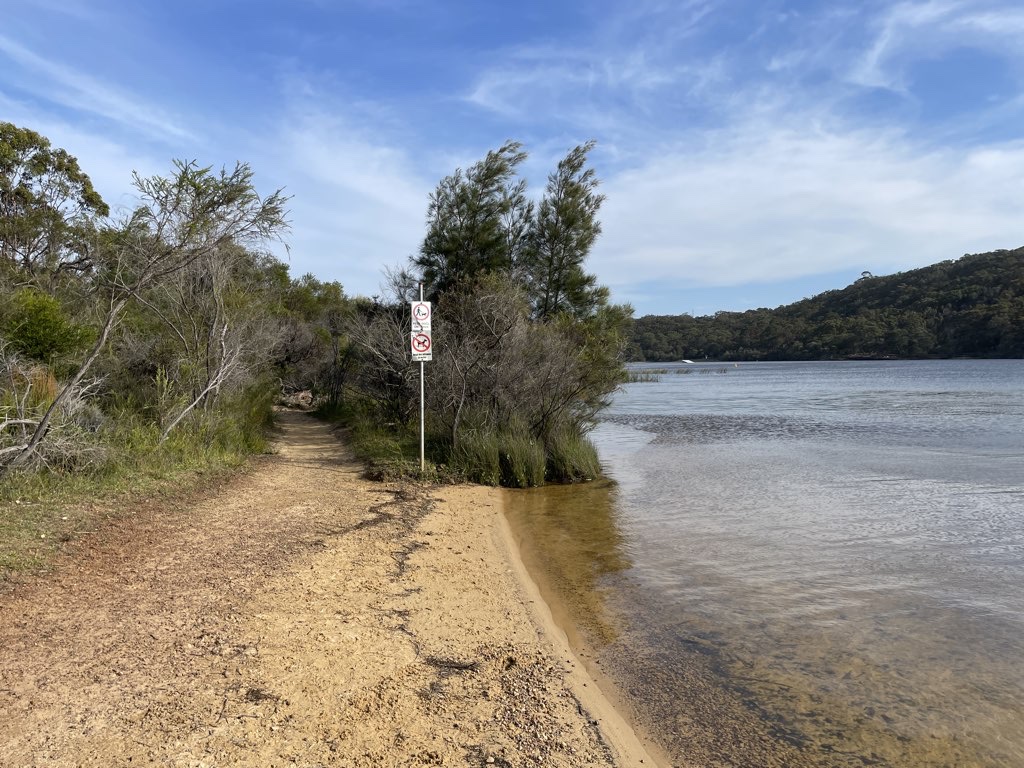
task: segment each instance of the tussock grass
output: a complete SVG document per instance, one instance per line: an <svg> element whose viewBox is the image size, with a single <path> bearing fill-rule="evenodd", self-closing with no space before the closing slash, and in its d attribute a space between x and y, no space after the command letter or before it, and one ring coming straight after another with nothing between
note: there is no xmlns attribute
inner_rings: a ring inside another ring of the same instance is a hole
<svg viewBox="0 0 1024 768"><path fill-rule="evenodd" d="M582 482L601 477L601 470L596 450L590 441L566 424L546 441L533 438L524 424L507 424L498 429L479 423L470 415L454 449L449 435L427 430L425 455L427 459L424 471L420 472L418 425L403 426L379 422L369 405L350 404L340 407L324 407L315 412L318 417L337 422L345 427L350 445L358 458L367 463L367 477L378 480L414 479L437 484L465 482L516 488L538 487L547 482Z"/></svg>
<svg viewBox="0 0 1024 768"><path fill-rule="evenodd" d="M588 481L601 477L601 469L596 449L587 437L569 429L563 429L553 434L547 446L547 479L557 482L571 483Z"/></svg>
<svg viewBox="0 0 1024 768"><path fill-rule="evenodd" d="M502 476L501 460L502 444L497 435L490 431L472 430L463 434L451 456L451 463L472 482L495 486L500 485Z"/></svg>
<svg viewBox="0 0 1024 768"><path fill-rule="evenodd" d="M121 515L145 498L171 498L223 480L245 463L251 455L267 451L269 429L272 424L269 396L248 394L234 403L232 413L243 413L243 418L226 418L213 413L175 431L161 444L159 426L125 414L109 420L110 425L95 436L97 443L103 447L103 458L78 471L47 469L16 471L3 477L0 487L0 583L19 573L45 569L63 544L89 531L107 519Z"/></svg>
<svg viewBox="0 0 1024 768"><path fill-rule="evenodd" d="M500 468L500 482L501 486L518 488L537 487L544 484L546 473L546 454L543 444L525 434L506 434L500 436L499 464Z"/></svg>

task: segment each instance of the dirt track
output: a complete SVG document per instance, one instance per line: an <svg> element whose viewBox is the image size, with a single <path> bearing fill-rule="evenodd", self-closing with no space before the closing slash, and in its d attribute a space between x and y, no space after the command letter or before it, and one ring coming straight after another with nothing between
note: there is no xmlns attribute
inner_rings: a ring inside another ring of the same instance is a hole
<svg viewBox="0 0 1024 768"><path fill-rule="evenodd" d="M511 571L494 534L497 495L487 489L444 489L433 496L413 488L367 483L328 428L300 414L283 413L278 452L201 502L176 510L137 509L75 546L53 573L0 596L0 766L403 766L407 765L610 766L613 751L565 680L573 661L539 640L526 597Z"/></svg>

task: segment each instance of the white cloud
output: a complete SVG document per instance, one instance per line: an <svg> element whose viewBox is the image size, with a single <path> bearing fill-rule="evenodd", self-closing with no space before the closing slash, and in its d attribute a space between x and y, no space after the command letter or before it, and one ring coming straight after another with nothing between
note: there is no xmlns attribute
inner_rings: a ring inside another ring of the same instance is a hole
<svg viewBox="0 0 1024 768"><path fill-rule="evenodd" d="M502 116L529 121L543 118L597 127L607 124L608 111L640 110L657 102L666 93L677 99L681 92L699 92L721 77L718 57L687 57L686 49L717 5L707 0L668 1L637 0L595 21L585 39L572 43L523 44L495 52L492 65L478 75L465 98L468 102Z"/></svg>
<svg viewBox="0 0 1024 768"><path fill-rule="evenodd" d="M293 232L290 237L292 273L312 272L324 280L340 280L350 294L377 294L384 267L401 263L417 249L422 238L428 195L434 183L419 176L405 152L352 126L340 114L297 104L285 112L278 131L269 142L255 148L254 167L270 167L292 197Z"/></svg>
<svg viewBox="0 0 1024 768"><path fill-rule="evenodd" d="M909 2L897 4L880 19L877 32L871 44L852 65L848 76L850 81L859 85L884 88L899 92L905 90L904 69L908 61L933 58L946 51L967 46L976 46L988 51L997 51L1009 59L1022 61L1024 54L1018 42L1024 30L1024 13L1017 8L998 4L944 0L927 0L927 2Z"/></svg>
<svg viewBox="0 0 1024 768"><path fill-rule="evenodd" d="M467 98L471 103L506 116L527 117L537 115L540 108L546 114L551 114L551 108L561 103L564 109L566 102L579 102L616 91L635 92L656 89L674 81L674 75L653 65L642 52L635 52L618 58L597 56L591 51L530 48L512 52L503 63L481 73Z"/></svg>
<svg viewBox="0 0 1024 768"><path fill-rule="evenodd" d="M173 141L195 140L195 135L178 120L154 105L68 66L42 57L6 36L0 34L0 53L16 64L22 74L22 88L48 101L81 112L93 114L135 130L141 130L147 137ZM15 76L9 65L7 78Z"/></svg>
<svg viewBox="0 0 1024 768"><path fill-rule="evenodd" d="M604 188L609 198L602 212L604 231L590 266L614 288L650 281L679 281L716 286L775 281L855 267L881 272L927 264L964 253L1024 245L1024 224L1014 203L1024 197L1024 142L961 150L926 151L897 134L827 130L793 117L770 125L758 120L715 135L704 151L670 150L650 159L645 165L609 178Z"/></svg>
<svg viewBox="0 0 1024 768"><path fill-rule="evenodd" d="M968 30L973 30L1005 39L1016 45L1019 44L1019 38L1024 32L1024 11L1016 9L1006 9L999 11L986 11L970 15L956 21L955 25Z"/></svg>

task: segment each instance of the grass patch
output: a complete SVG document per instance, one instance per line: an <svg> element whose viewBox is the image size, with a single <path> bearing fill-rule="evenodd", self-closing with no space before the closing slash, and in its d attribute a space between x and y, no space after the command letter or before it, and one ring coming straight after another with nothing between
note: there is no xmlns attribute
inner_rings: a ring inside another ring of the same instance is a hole
<svg viewBox="0 0 1024 768"><path fill-rule="evenodd" d="M601 477L601 468L596 449L587 437L569 429L564 429L553 434L547 446L547 479L557 482L572 483L589 481Z"/></svg>
<svg viewBox="0 0 1024 768"><path fill-rule="evenodd" d="M627 374L627 383L655 383L661 381L660 375L645 371L632 371Z"/></svg>
<svg viewBox="0 0 1024 768"><path fill-rule="evenodd" d="M270 411L254 403L247 419L225 419L197 422L172 433L171 437L161 445L159 428L153 424L133 423L129 416L115 421L122 426L98 436L98 442L106 447L104 460L80 472L50 470L18 471L4 477L0 485L0 584L18 574L44 570L62 546L151 498L171 499L210 487L232 475L251 455L267 451Z"/></svg>
<svg viewBox="0 0 1024 768"><path fill-rule="evenodd" d="M142 456L106 469L102 473L83 475L40 472L15 474L5 478L0 495L0 584L18 573L38 571L46 568L64 544L94 530L105 521L122 515L136 505L153 497L168 498L211 486L232 475L246 460L246 456L204 451L195 445L187 461L176 463L164 453L152 452L147 462Z"/></svg>
<svg viewBox="0 0 1024 768"><path fill-rule="evenodd" d="M351 403L338 406L323 405L312 413L317 417L326 421L339 424L345 428L347 441L358 459L367 464L366 477L379 481L393 481L403 479L412 479L438 484L463 483L467 478L446 464L435 462L431 457L448 456L447 440L427 434L425 449L426 459L423 472L420 468L419 453L420 449L418 427L414 429L395 424L381 423L368 408Z"/></svg>
<svg viewBox="0 0 1024 768"><path fill-rule="evenodd" d="M367 464L367 478L387 481L409 479L438 484L467 482L515 488L537 487L549 482L580 482L592 480L602 475L596 450L587 438L566 427L545 443L532 437L522 425L506 425L505 430L495 430L482 423L462 429L457 444L453 451L450 436L427 432L425 448L426 462L422 473L419 464L419 436L418 427L382 423L373 416L371 409L352 404L340 408L324 407L315 412L318 417L344 426L349 444L358 458Z"/></svg>

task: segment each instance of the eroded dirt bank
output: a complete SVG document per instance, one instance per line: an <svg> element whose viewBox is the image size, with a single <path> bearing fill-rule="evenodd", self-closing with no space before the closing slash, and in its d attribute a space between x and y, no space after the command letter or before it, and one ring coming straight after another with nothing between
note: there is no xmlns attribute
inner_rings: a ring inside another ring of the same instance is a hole
<svg viewBox="0 0 1024 768"><path fill-rule="evenodd" d="M285 412L278 453L201 502L173 512L140 509L75 546L52 574L0 596L0 765L5 766L463 766L597 766L654 764L624 726L586 688L586 679L539 610L516 562L503 547L498 493L479 488L445 488L431 495L415 488L368 483L327 427L301 414Z"/></svg>

